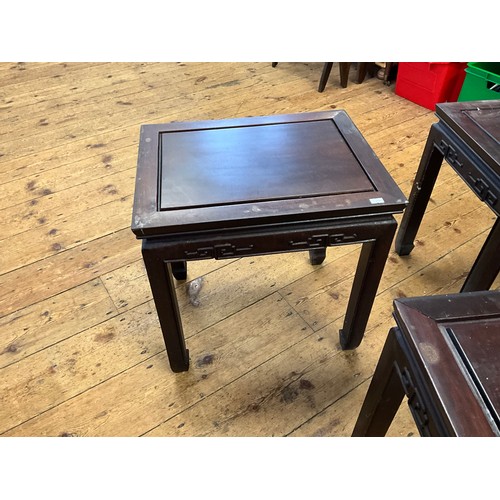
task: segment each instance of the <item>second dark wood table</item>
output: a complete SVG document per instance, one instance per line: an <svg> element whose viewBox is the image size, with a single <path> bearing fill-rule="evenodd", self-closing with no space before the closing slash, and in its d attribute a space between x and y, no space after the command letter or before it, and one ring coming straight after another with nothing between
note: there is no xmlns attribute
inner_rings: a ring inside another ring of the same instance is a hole
<svg viewBox="0 0 500 500"><path fill-rule="evenodd" d="M186 279L186 262L190 260L231 258L294 251L309 251L312 264L319 264L324 260L327 246L363 243L340 337L341 348L354 349L361 342L395 231L396 222L392 214L403 211L407 200L344 110L198 122L142 125L141 130L132 225L132 230L143 242L142 251L172 370L178 372L187 370L190 364L172 278Z"/></svg>
<svg viewBox="0 0 500 500"><path fill-rule="evenodd" d="M412 188L409 204L402 219L396 239L396 252L400 255L408 255L414 247L414 242L444 158L476 195L483 202L496 214L497 218L461 289L462 292L485 290L489 289L500 271L500 123L500 100L484 101L459 102L436 104L436 111L439 121L432 125Z"/></svg>

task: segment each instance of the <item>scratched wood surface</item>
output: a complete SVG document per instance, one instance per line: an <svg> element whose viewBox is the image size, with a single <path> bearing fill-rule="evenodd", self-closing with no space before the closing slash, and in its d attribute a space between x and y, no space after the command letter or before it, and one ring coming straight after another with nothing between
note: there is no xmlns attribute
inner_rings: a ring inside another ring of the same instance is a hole
<svg viewBox="0 0 500 500"><path fill-rule="evenodd" d="M191 371L176 375L170 371L137 240L129 230L140 124L340 109L345 109L408 197L429 127L436 119L433 113L395 95L394 89L373 78L357 85L353 69L347 89L340 88L337 64L323 93L316 91L322 63L246 63L0 63L0 436L350 436L392 319L392 301L395 297L457 292L493 222L492 212L481 204L447 165L443 166L412 255L401 259L391 250L363 343L356 351L341 352L337 341L360 247L355 245L329 249L323 266L311 267L306 253L190 263L188 281L203 275L200 307L193 307L187 298L184 283L177 283L178 296L191 358ZM389 436L413 436L418 433L404 404L389 431Z"/></svg>

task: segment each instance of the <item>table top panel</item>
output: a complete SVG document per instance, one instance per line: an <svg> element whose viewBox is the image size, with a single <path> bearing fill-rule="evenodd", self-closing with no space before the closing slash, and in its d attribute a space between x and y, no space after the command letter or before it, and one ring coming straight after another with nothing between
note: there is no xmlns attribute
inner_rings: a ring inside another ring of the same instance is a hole
<svg viewBox="0 0 500 500"><path fill-rule="evenodd" d="M483 100L479 101L458 102L450 103L442 103L436 105L436 115L445 123L477 154L491 167L492 171L500 175L500 100Z"/></svg>
<svg viewBox="0 0 500 500"><path fill-rule="evenodd" d="M463 111L464 115L474 122L477 127L494 140L497 145L500 144L500 107L495 109L480 109L480 108Z"/></svg>
<svg viewBox="0 0 500 500"><path fill-rule="evenodd" d="M487 319L473 320L443 324L452 339L461 359L497 423L500 429L500 322L498 318L494 319Z"/></svg>
<svg viewBox="0 0 500 500"><path fill-rule="evenodd" d="M132 231L140 238L179 233L229 229L243 226L272 224L402 212L408 201L347 114L342 110L194 122L177 122L165 124L149 124L141 126L132 227Z"/></svg>
<svg viewBox="0 0 500 500"><path fill-rule="evenodd" d="M374 187L332 120L318 120L306 122L276 124L168 132L161 133L161 150L160 179L161 187L160 210L177 210L190 207L200 207L330 195L374 191Z"/></svg>

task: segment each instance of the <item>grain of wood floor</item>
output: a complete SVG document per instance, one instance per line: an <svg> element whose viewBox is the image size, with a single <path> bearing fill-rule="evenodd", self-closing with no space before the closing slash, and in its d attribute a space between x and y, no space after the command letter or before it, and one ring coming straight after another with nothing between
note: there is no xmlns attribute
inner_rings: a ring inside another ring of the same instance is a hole
<svg viewBox="0 0 500 500"><path fill-rule="evenodd" d="M311 267L306 253L190 263L188 279L205 276L200 308L189 305L182 282L177 288L191 360L190 372L175 375L170 371L137 240L129 230L140 124L339 109L345 109L408 197L430 125L436 120L433 113L395 95L394 89L373 78L357 85L353 69L347 89L340 88L337 64L323 93L316 90L323 63L282 63L275 69L268 63L0 63L0 239L0 436L350 436L392 318L392 300L397 297L457 292L493 222L493 213L482 205L447 165L443 166L413 253L403 259L391 251L363 343L356 351L340 352L338 338L359 246L330 248L323 266ZM412 436L418 433L404 404L390 429L389 436Z"/></svg>

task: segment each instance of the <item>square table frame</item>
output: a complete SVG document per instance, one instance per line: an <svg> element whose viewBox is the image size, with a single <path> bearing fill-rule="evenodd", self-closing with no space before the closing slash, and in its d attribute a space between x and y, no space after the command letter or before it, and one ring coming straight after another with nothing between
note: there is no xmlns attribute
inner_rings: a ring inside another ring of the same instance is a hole
<svg viewBox="0 0 500 500"><path fill-rule="evenodd" d="M497 138L500 134L500 101L473 101L452 103L436 104L436 111L439 121L431 126L429 134L409 198L409 204L402 219L396 238L395 250L400 256L409 255L414 247L414 242L444 158L447 162L472 190L480 200L488 205L497 217L462 287L461 292L489 290L500 270L500 145ZM498 120L495 124L485 127L470 118L472 112L496 113Z"/></svg>
<svg viewBox="0 0 500 500"><path fill-rule="evenodd" d="M142 242L142 252L172 371L181 372L189 369L189 353L186 347L173 278L186 280L188 260L219 259L308 250L312 264L319 264L324 260L327 247L361 242L362 247L356 270L343 326L340 332L340 344L343 349L355 349L361 342L397 225L392 214L402 212L407 202L400 190L345 112L334 111L198 122L190 122L142 126L140 143L132 225L132 230ZM276 124L313 122L325 119L332 122L373 187L369 193L348 193L335 196L327 195L258 201L209 207L200 210L196 207L185 207L179 210L160 210L158 193L161 188L159 169L160 134L196 130L219 130L227 128L263 126Z"/></svg>

